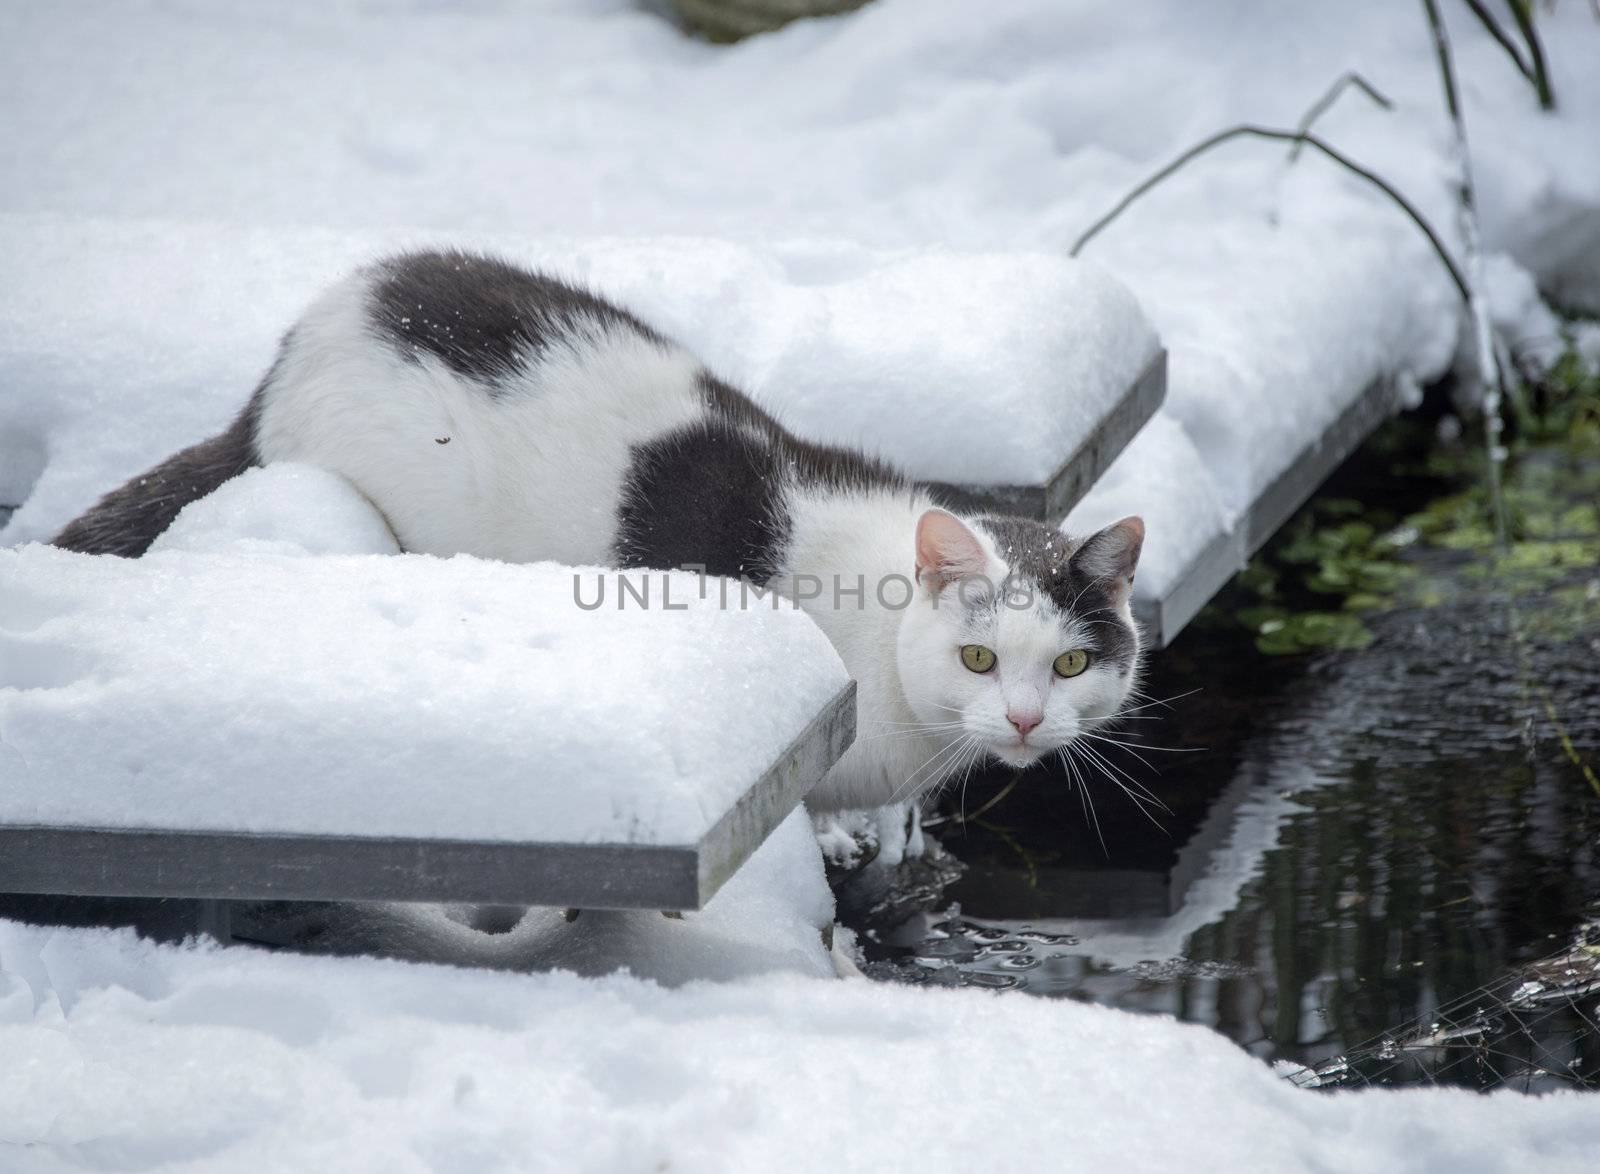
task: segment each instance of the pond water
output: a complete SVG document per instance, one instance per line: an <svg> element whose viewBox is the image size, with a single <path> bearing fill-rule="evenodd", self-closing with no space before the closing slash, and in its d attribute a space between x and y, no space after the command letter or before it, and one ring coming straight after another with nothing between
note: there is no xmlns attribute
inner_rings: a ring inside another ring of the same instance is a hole
<svg viewBox="0 0 1600 1174"><path fill-rule="evenodd" d="M1488 1087L1600 1086L1600 783L1600 545L1593 504L1600 500L1600 453L1584 445L1528 446L1507 470L1516 544L1497 560L1472 512L1480 506L1467 451L1453 464L1426 456L1413 424L1394 429L1355 457L1232 592L1152 663L1146 693L1173 701L1143 709L1118 737L1167 749L1098 748L1165 806L1149 817L1104 778L1093 786L1098 831L1063 770L1036 768L997 801L1010 775L975 776L943 805L932 830L966 869L935 906L899 926L862 926L875 978L991 986L1171 1015L1217 1029L1260 1058L1320 1070L1302 1083L1446 1082ZM1264 655L1287 631L1281 617L1310 605L1329 610L1334 643L1369 646L1290 656Z"/></svg>

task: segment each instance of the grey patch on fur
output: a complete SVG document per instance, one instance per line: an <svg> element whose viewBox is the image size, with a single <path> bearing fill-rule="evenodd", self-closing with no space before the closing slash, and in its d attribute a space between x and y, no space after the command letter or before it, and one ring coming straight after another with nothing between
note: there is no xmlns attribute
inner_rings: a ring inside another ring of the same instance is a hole
<svg viewBox="0 0 1600 1174"><path fill-rule="evenodd" d="M747 396L709 373L701 372L700 383L706 402L712 411L730 423L758 433L768 441L772 452L800 484L828 488L864 490L877 488L910 491L913 482L886 462L857 450L815 443L795 436Z"/></svg>
<svg viewBox="0 0 1600 1174"><path fill-rule="evenodd" d="M1052 526L1021 517L986 516L975 520L994 540L999 555L1018 576L1051 600L1063 612L1071 610L1074 598L1086 584L1074 572L1071 560L1079 545Z"/></svg>
<svg viewBox="0 0 1600 1174"><path fill-rule="evenodd" d="M1050 599L1063 614L1082 619L1110 619L1113 623L1098 623L1094 629L1097 657L1117 663L1125 672L1133 666L1138 650L1136 631L1114 606L1110 584L1086 571L1083 555L1095 553L1091 546L1100 535L1075 541L1053 527L1026 518L986 516L976 521L993 539L999 554L1028 587Z"/></svg>
<svg viewBox="0 0 1600 1174"><path fill-rule="evenodd" d="M630 313L589 292L548 275L529 271L493 258L456 250L433 250L405 254L378 264L367 308L377 335L408 362L417 363L425 353L439 359L458 375L475 380L497 395L503 384L554 341L613 327L666 346L666 339Z"/></svg>
<svg viewBox="0 0 1600 1174"><path fill-rule="evenodd" d="M713 419L683 427L633 449L618 515L614 551L621 566L665 569L699 565L711 576L744 578L763 584L775 577L790 532L790 520L783 507L780 456L769 439L723 420Z"/></svg>
<svg viewBox="0 0 1600 1174"><path fill-rule="evenodd" d="M881 489L909 491L910 483L887 464L853 450L816 444L794 436L745 395L706 372L699 379L711 418L679 429L634 448L618 515L615 557L620 566L662 569L701 565L707 574L767 583L777 574L792 530L783 490L786 479L805 486L854 491Z"/></svg>
<svg viewBox="0 0 1600 1174"><path fill-rule="evenodd" d="M183 450L101 498L92 508L69 524L52 541L53 546L84 553L139 557L166 530L185 505L209 494L225 482L260 463L255 446L255 427L262 393L259 388L230 427L221 434ZM262 387L273 377L270 371Z"/></svg>

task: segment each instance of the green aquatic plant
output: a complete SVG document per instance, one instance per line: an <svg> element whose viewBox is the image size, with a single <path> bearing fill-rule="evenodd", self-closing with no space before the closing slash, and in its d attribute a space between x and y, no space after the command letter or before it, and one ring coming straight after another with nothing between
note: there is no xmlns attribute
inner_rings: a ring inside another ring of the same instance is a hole
<svg viewBox="0 0 1600 1174"><path fill-rule="evenodd" d="M1600 373L1571 349L1545 373L1524 383L1514 398L1515 429L1504 456L1499 499L1506 521L1505 542L1497 543L1493 495L1482 454L1466 444L1402 418L1379 430L1365 447L1364 460L1382 459L1392 478L1362 497L1330 494L1313 498L1239 575L1211 622L1236 622L1250 630L1261 653L1273 656L1366 648L1374 639L1362 616L1399 607L1427 608L1460 593L1491 591L1510 600L1538 596L1542 605L1528 615L1531 638L1569 639L1600 627ZM1410 486L1412 502L1419 482L1427 495L1420 507L1399 516L1389 513L1395 482Z"/></svg>
<svg viewBox="0 0 1600 1174"><path fill-rule="evenodd" d="M1265 618L1257 626L1256 647L1267 655L1282 655L1327 650L1359 650L1367 647L1373 642L1373 635L1356 615L1345 612L1304 611L1283 614L1281 618Z"/></svg>
<svg viewBox="0 0 1600 1174"><path fill-rule="evenodd" d="M1526 382L1524 395L1518 397L1514 421L1520 434L1533 439L1562 442L1582 446L1600 443L1600 368L1586 361L1569 333L1567 349L1546 371L1532 373Z"/></svg>
<svg viewBox="0 0 1600 1174"><path fill-rule="evenodd" d="M1415 577L1415 570L1395 557L1415 536L1363 518L1369 512L1360 501L1330 496L1316 500L1293 519L1271 546L1236 578L1236 585L1255 600L1235 610L1236 619L1255 632L1257 649L1268 655L1285 655L1325 650L1356 650L1369 646L1373 638L1358 613L1393 608L1399 594ZM1315 598L1332 596L1337 609Z"/></svg>

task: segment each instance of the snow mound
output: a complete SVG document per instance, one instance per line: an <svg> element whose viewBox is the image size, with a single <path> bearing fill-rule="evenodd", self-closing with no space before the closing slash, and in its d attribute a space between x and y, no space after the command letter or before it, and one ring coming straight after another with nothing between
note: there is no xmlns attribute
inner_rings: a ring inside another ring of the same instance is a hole
<svg viewBox="0 0 1600 1174"><path fill-rule="evenodd" d="M831 979L836 972L822 933L832 923L834 903L819 861L819 849L804 811L795 811L783 821L703 908L670 920L654 910L585 910L572 922L562 909L454 906L384 903L234 906L234 929L241 937L295 943L319 953L376 955L410 961L522 971L558 969L596 977L623 971L670 986L780 972ZM486 912L510 927L491 933L478 928Z"/></svg>
<svg viewBox="0 0 1600 1174"><path fill-rule="evenodd" d="M769 766L848 679L822 632L791 606L721 607L714 588L702 600L695 575L638 574L629 581L649 592L649 609L619 594L615 574L546 564L514 566L460 557L166 552L126 561L31 546L0 551L0 809L4 823L470 838L693 844ZM339 510L352 503L323 482L316 495ZM204 527L180 522L192 540Z"/></svg>
<svg viewBox="0 0 1600 1174"><path fill-rule="evenodd" d="M1441 1171L1592 1171L1600 1125L1591 1096L1422 1091L1385 1095L1317 1095L1298 1090L1222 1038L1202 1029L1076 1003L778 975L668 989L631 976L496 973L368 959L307 958L246 949L156 947L123 933L38 930L0 922L0 1164L17 1174L136 1167L268 1173L330 1168L353 1171L520 1170L864 1171L992 1168L1023 1150L1047 1170L1298 1172ZM663 937L695 923L657 919Z"/></svg>
<svg viewBox="0 0 1600 1174"><path fill-rule="evenodd" d="M252 468L183 508L168 529L153 542L149 552L236 553L295 555L338 554L398 554L400 549L380 512L356 488L338 473L285 461L266 468Z"/></svg>

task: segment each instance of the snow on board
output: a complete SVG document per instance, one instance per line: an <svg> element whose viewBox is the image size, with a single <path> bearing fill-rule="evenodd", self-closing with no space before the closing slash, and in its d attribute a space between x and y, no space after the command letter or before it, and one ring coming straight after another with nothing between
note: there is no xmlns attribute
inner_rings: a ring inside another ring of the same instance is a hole
<svg viewBox="0 0 1600 1174"><path fill-rule="evenodd" d="M716 583L688 574L635 573L625 594L614 571L395 554L382 522L352 488L320 470L282 466L250 473L187 512L155 551L140 560L97 558L35 545L0 552L0 889L138 895L494 901L697 909L847 748L854 730L853 688L833 648L807 616L773 597L724 607Z"/></svg>

